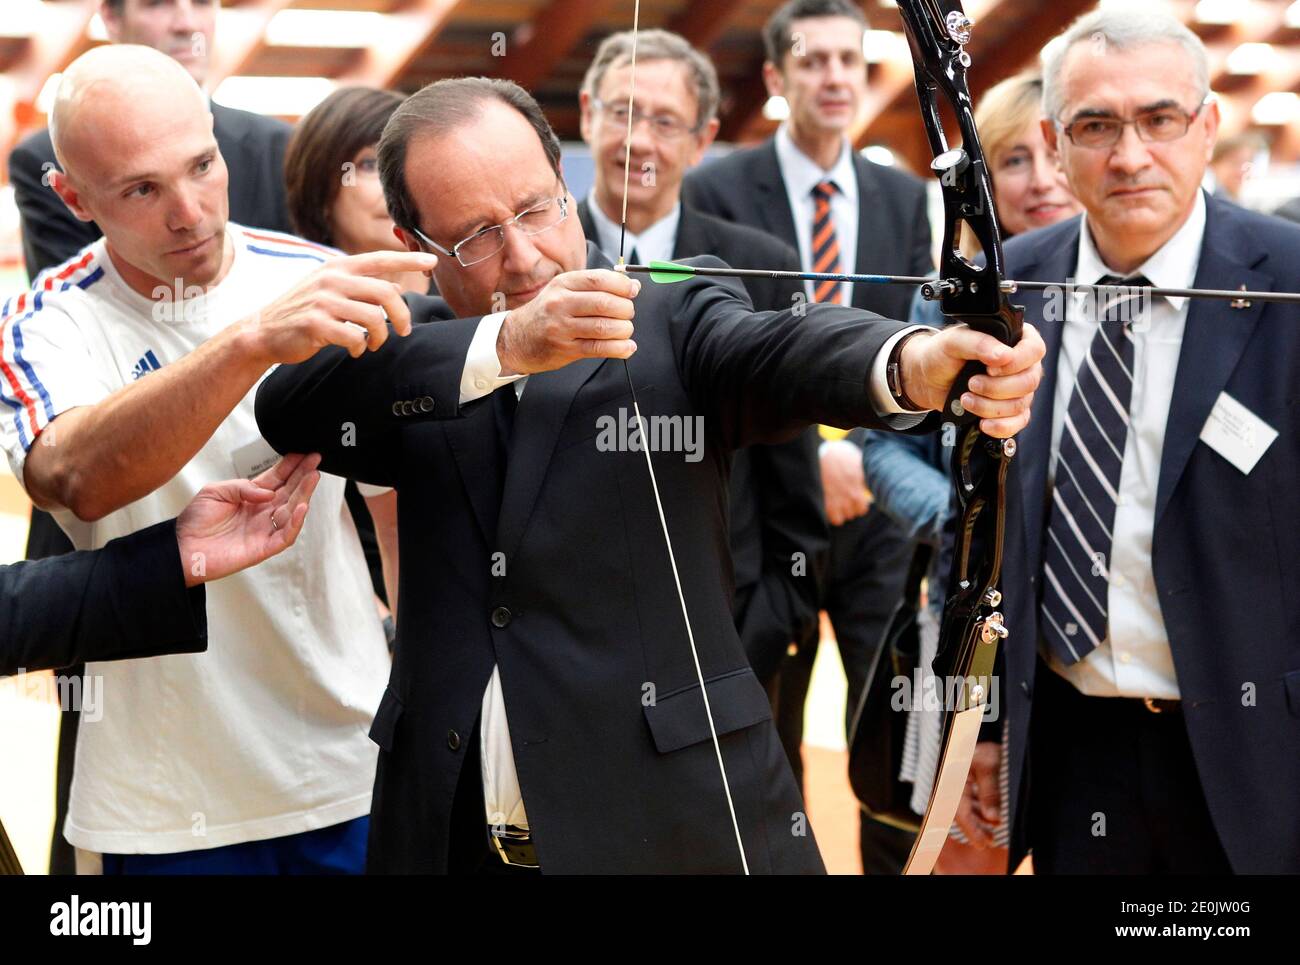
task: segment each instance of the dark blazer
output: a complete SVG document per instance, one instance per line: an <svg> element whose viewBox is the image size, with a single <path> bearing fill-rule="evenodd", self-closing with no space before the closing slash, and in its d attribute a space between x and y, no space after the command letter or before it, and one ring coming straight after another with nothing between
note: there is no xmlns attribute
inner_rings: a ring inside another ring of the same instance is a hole
<svg viewBox="0 0 1300 965"><path fill-rule="evenodd" d="M870 162L854 151L853 161L858 180L859 220L855 272L924 275L933 270L926 190L923 182L910 174ZM756 227L798 248L794 221L776 153L774 138L758 146L738 151L697 168L688 175L683 186L683 199L699 210L731 222ZM907 319L914 289L904 286L854 284L852 305L895 319ZM735 267L762 267L759 263L746 259Z"/></svg>
<svg viewBox="0 0 1300 965"><path fill-rule="evenodd" d="M1300 327L1295 306L1260 302L1234 310L1227 301L1193 300L1187 320L1159 470L1152 555L1155 584L1173 655L1188 734L1213 822L1234 870L1239 873L1300 873L1300 534ZM1012 869L1026 852L1027 730L1034 684L1041 566L1048 500L1047 479L1061 324L1044 322L1044 294L1022 290L1015 296L1047 342L1043 380L1008 480L1007 543L1003 573L1004 611L1011 634L1006 650L1011 763ZM1195 285L1204 288L1300 291L1300 227L1207 196L1207 222ZM1227 392L1280 434L1248 476L1197 439L1220 392ZM1059 280L1071 277L1077 260L1080 218L1012 239L1005 247L1008 275L1027 280Z"/></svg>
<svg viewBox="0 0 1300 965"><path fill-rule="evenodd" d="M0 674L65 667L79 662L124 659L207 650L204 586L186 589L173 519L112 541L98 551L73 553L51 559L0 567Z"/></svg>
<svg viewBox="0 0 1300 965"><path fill-rule="evenodd" d="M507 467L497 438L495 398L459 405L459 380L478 318L423 325L356 361L329 348L301 365L280 367L259 387L256 406L260 430L277 451L321 451L324 471L398 488L402 588L393 673L372 728L380 753L372 813L369 868L384 872L445 872L452 801L464 758L494 663L499 668L517 767L541 867L549 872L737 872L740 863L643 451L613 444L609 426L630 423L631 397L623 363L589 358L530 378L515 415ZM644 416L703 420L704 457L691 463L679 452L657 452L653 462L750 867L758 873L823 871L814 838L802 830L802 801L772 720L767 696L750 669L734 625L726 511L727 468L732 449L791 437L812 423L881 425L865 388L871 361L900 326L845 307L813 306L802 319L792 312L751 314L745 291L733 282L699 278L668 285L644 284L637 300L639 349L627 366ZM437 300L407 295L417 317L436 309ZM589 267L609 267L609 261L589 244ZM356 446L343 444L338 426L354 424Z"/></svg>
<svg viewBox="0 0 1300 965"><path fill-rule="evenodd" d="M291 128L282 121L212 103L214 134L229 171L230 219L245 226L292 232L286 208L284 177L284 155ZM22 221L24 258L29 276L33 278L42 270L65 261L103 234L95 223L79 221L44 181L46 171L57 165L48 130L37 131L19 143L9 157L9 171Z"/></svg>
<svg viewBox="0 0 1300 965"><path fill-rule="evenodd" d="M735 579L737 629L752 665L761 682L770 679L791 642L801 639L817 621L822 577L829 548L829 532L824 513L815 429L807 429L793 440L775 445L757 445L738 450L733 457L730 487L730 543ZM711 253L729 265L744 264L799 271L798 255L793 249L768 234L706 215L683 204L672 257L676 260ZM799 281L750 277L742 280L756 310L789 309L803 289ZM600 237L585 199L577 207L588 240ZM795 554L802 554L803 566L798 565Z"/></svg>

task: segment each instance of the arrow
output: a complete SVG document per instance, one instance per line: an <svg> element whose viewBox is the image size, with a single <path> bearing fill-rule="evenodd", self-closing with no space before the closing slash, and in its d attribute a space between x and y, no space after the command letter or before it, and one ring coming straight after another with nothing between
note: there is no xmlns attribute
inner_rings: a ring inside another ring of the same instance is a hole
<svg viewBox="0 0 1300 965"><path fill-rule="evenodd" d="M624 265L621 269L631 273L649 274L652 281L662 284L679 282L694 276L749 277L861 283L923 286L926 299L937 299L954 283L926 276L810 272L783 270L698 267L663 261L653 261L648 265ZM1260 301L1286 303L1300 303L1300 293L1182 288L1168 288L1149 286L1098 285L1031 281L1003 281L1002 290L1011 294L1020 289L1042 291L1064 289L1078 291L1139 293L1154 296L1205 298L1238 302Z"/></svg>

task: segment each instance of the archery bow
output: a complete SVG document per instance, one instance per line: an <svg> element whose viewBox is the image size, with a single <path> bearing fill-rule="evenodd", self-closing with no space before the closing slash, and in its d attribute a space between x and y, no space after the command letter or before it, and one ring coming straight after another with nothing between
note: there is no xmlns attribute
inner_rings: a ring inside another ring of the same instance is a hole
<svg viewBox="0 0 1300 965"><path fill-rule="evenodd" d="M933 671L937 680L963 682L958 706L945 706L939 768L918 837L903 873L929 874L946 840L965 786L985 708L998 642L1009 635L999 610L1007 473L1017 445L1013 439L997 440L981 432L978 421L959 403L971 377L984 369L973 361L957 376L942 416L956 431L952 470L958 506L954 559ZM922 118L934 158L931 165L943 188L944 230L938 277L930 293L939 295L943 314L1013 346L1020 340L1023 308L1012 305L1004 288L1004 262L990 175L975 126L972 101L965 77L971 58L965 50L973 25L958 0L897 0L912 54ZM955 113L963 147L949 149L936 98L941 93ZM963 223L974 233L986 258L981 266L963 257L957 243Z"/></svg>
<svg viewBox="0 0 1300 965"><path fill-rule="evenodd" d="M935 301L943 296L939 280L933 276L816 272L770 269L756 269L688 266L674 262L652 261L647 265L626 265L622 269L630 273L648 274L653 282L671 283L695 276L783 279L914 286L920 287L924 298ZM1134 296L1188 297L1247 302L1254 300L1284 303L1300 303L1300 293L1286 292L1221 289L1177 288L1142 285L1110 285L1057 282L1002 280L1001 290L1010 296L1019 290L1086 292L1097 294L1123 293Z"/></svg>

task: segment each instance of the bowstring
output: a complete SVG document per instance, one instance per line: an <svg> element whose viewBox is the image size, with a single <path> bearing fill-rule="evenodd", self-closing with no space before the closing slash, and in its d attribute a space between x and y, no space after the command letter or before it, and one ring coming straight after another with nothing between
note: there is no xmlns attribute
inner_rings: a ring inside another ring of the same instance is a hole
<svg viewBox="0 0 1300 965"><path fill-rule="evenodd" d="M622 364L630 392L656 505L700 689L742 867L745 876L750 873L731 790L720 747L720 743L709 699L677 564L651 456L646 423L641 413L628 362L625 358ZM627 231L628 190L630 185L630 159L632 135L634 127L636 61L640 0L635 0L631 61L630 87L625 147L625 174L617 270L625 269L625 247Z"/></svg>

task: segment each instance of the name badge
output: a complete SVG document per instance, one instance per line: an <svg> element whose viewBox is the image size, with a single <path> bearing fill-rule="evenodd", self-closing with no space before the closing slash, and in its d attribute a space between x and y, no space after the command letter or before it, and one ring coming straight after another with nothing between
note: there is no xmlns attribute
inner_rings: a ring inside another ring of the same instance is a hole
<svg viewBox="0 0 1300 965"><path fill-rule="evenodd" d="M1278 436L1278 432L1225 392L1220 394L1200 434L1199 438L1247 476Z"/></svg>
<svg viewBox="0 0 1300 965"><path fill-rule="evenodd" d="M264 438L260 438L234 451L232 457L236 473L240 477L250 480L275 465L281 458Z"/></svg>

